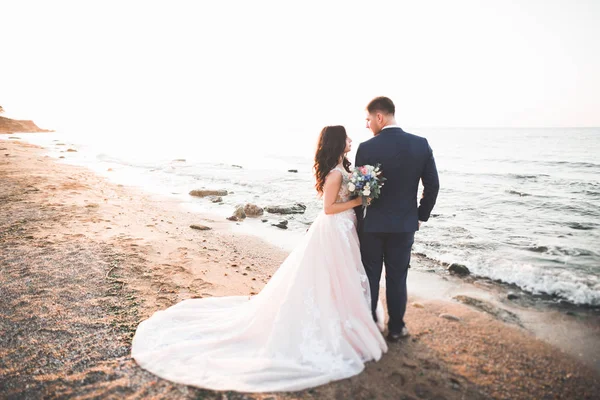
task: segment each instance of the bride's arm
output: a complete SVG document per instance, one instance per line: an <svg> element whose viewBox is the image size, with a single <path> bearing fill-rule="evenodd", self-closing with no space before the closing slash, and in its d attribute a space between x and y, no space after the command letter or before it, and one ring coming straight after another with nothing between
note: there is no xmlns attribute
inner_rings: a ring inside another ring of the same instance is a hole
<svg viewBox="0 0 600 400"><path fill-rule="evenodd" d="M325 214L330 215L339 213L353 208L362 204L360 197L345 202L339 203L335 203L342 184L342 173L334 170L328 174L325 180L323 188L323 205Z"/></svg>

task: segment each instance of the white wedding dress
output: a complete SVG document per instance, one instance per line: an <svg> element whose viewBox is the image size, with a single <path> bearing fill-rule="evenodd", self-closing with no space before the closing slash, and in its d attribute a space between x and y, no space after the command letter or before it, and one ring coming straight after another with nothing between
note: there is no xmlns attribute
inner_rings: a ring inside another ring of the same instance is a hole
<svg viewBox="0 0 600 400"><path fill-rule="evenodd" d="M141 367L163 378L179 383L216 390L231 390L249 392L295 391L354 376L363 370L366 361L379 360L388 347L371 315L369 286L360 255L355 213L352 209L335 215L327 215L321 212L299 244L290 254L260 293L254 296L237 296L186 300L163 311L158 311L138 326L132 345L132 356ZM337 201L347 201L350 197L347 189L348 173L337 166L344 178Z"/></svg>

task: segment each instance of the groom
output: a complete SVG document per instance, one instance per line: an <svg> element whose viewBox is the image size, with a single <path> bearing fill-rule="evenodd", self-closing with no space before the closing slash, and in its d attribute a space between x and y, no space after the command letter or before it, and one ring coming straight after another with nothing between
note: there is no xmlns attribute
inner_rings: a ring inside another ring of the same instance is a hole
<svg viewBox="0 0 600 400"><path fill-rule="evenodd" d="M357 151L355 166L381 164L382 175L387 179L382 187L380 197L371 203L364 219L359 222L359 233L362 261L369 279L372 303L373 318L378 321L375 313L379 292L379 284L384 262L386 273L386 295L389 318L387 340L394 342L409 334L404 321L407 299L407 276L415 233L423 222L428 220L437 198L439 187L438 175L432 151L426 139L403 131L395 122L395 106L388 97L377 97L367 105L367 127L373 132L374 137L360 144ZM424 191L417 207L417 201L419 180L423 183ZM362 209L357 209L358 218L362 217Z"/></svg>

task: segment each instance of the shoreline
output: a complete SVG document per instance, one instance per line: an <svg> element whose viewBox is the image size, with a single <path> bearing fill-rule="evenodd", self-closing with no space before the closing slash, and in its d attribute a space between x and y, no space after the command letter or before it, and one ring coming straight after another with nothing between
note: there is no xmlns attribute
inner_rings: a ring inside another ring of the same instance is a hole
<svg viewBox="0 0 600 400"><path fill-rule="evenodd" d="M105 267L88 271L100 286L116 293L115 315L108 313L103 319L124 330L108 329L106 335L115 335L121 349L118 356L102 358L103 385L93 381L89 388L65 377L91 373L83 366L69 369L56 366L54 372L19 374L38 361L36 357L19 361L15 353L20 347L11 342L1 355L8 360L0 375L8 375L9 385L0 385L0 389L19 390L17 384L36 383L37 393L45 393L62 385L74 395L118 388L160 397L171 391L183 394L191 388L157 379L139 368L129 357L128 344L136 325L154 312L187 298L257 293L288 253L257 238L231 230L231 223L183 210L176 201L143 193L137 189L113 184L82 167L61 164L42 154L40 147L12 141L1 141L3 158L0 168L3 205L11 210L0 223L7 234L0 236L8 255L2 255L3 267L0 278L9 294L2 307L12 306L20 329L27 325L20 313L38 314L45 302L29 309L22 290L17 290L24 282L11 273L39 259L26 256L40 248L53 254L58 262L76 252L72 248L103 248L98 264ZM500 301L501 290L484 284L412 270L409 276L409 304L406 320L413 336L408 342L392 345L382 361L368 364L366 371L357 377L297 393L276 395L286 399L301 395L331 398L347 390L364 394L364 398L384 398L379 386L393 386L397 393L416 395L427 393L451 398L527 398L532 395L591 397L600 387L599 372L536 337L552 342L543 332L559 314L546 314L546 321L536 322L525 307ZM457 295L481 298L493 306L510 311L519 317L524 328L452 300ZM563 320L556 343L567 338L587 346L587 356L595 349L571 329L583 326L577 317L566 315L576 321ZM61 313L46 315L47 322L76 313L65 304ZM41 288L43 281L36 282L38 297L55 296L51 287ZM108 303L103 297L90 296L91 305L102 308ZM195 231L188 226L195 223L213 226L211 231ZM78 293L94 292L83 279ZM3 333L16 335L15 328L2 326ZM450 314L460 320L440 318L440 314ZM586 334L599 333L591 323ZM59 273L60 267L46 265L47 269ZM531 332L536 324L544 328ZM75 278L82 272L71 271ZM101 371L98 362L93 371Z"/></svg>
<svg viewBox="0 0 600 400"><path fill-rule="evenodd" d="M259 218L248 218L238 223L229 223L233 232L255 236L285 251L291 251L313 219L319 206L318 202L306 199L304 188L309 186L303 179L301 187L286 190L292 193L297 189L304 197L288 196L283 200L274 202L269 195L265 196L237 185L242 176L238 172L246 169L239 165L231 165L231 173L226 162L214 171L226 183L220 184L220 180L198 170L193 161L188 166L185 158L172 159L167 157L147 165L129 165L126 157L114 162L104 159L103 154L96 155L83 144L59 135L23 134L24 140L44 147L47 154L65 164L82 166L105 178L110 182L130 186L149 194L178 199L182 207L199 215L209 215L218 220L231 216L237 204L256 203L262 207L275 204L289 205L299 200L308 205L307 214L295 215L266 214ZM440 246L444 250L431 257L426 247L430 242L438 246L437 240L446 234L435 224L425 224L423 232L418 232L419 239L413 248L413 255L426 257L424 271L435 269L440 276L447 276L449 263L463 264L471 268L471 277L503 286L515 284L516 291L528 299L539 300L543 303L556 303L558 309L568 308L572 305L588 311L596 309L600 319L600 306L596 301L596 292L593 288L595 275L584 278L585 282L573 280L580 268L566 269L567 275L562 275L549 279L543 274L527 272L527 266L523 272L515 266L523 264L509 255L498 260L494 252L482 254L483 261L473 264L469 257L455 256L460 246L453 242ZM205 199L199 199L189 195L189 190L198 189L227 189L230 193L220 201L211 203ZM512 271L511 275L499 275L489 271L477 276L480 267L499 263L502 270ZM183 173L188 182L170 183L169 178L181 179L180 173L189 167L193 174ZM285 231L271 227L272 223L277 223L284 219L290 223ZM555 248L546 242L547 246L535 247L535 252ZM297 177L288 173L283 180ZM526 276L525 280L511 278L514 276ZM160 175L163 170L174 171L165 175ZM268 223L260 223L262 218L268 218ZM521 248L517 246L515 252L521 252ZM448 227L449 231L457 227ZM556 251L564 251L557 247ZM445 214L440 214L443 220ZM433 237L430 232L436 232ZM460 224L457 229L462 229Z"/></svg>

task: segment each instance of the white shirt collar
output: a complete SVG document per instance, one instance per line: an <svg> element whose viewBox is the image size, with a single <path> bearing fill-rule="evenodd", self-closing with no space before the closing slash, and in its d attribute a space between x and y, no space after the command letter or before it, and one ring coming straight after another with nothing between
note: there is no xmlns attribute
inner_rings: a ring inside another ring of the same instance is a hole
<svg viewBox="0 0 600 400"><path fill-rule="evenodd" d="M397 125L386 125L388 126L384 126L381 130L389 128L401 128Z"/></svg>

